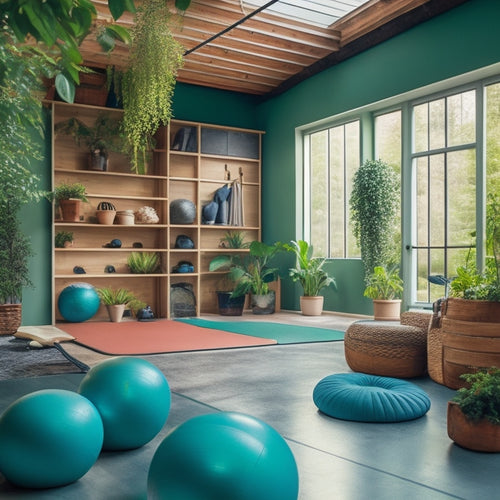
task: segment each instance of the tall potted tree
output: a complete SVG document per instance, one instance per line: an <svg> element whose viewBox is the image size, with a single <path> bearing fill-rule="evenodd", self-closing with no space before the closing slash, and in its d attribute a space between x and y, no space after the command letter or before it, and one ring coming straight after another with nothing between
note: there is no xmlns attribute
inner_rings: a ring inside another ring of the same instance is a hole
<svg viewBox="0 0 500 500"><path fill-rule="evenodd" d="M350 200L351 219L353 223L354 234L361 252L361 257L364 265L365 283L368 287L373 280L380 278L380 272L374 274L377 267L388 268L398 264L400 251L396 246L394 235L397 231L396 218L399 196L399 183L394 171L390 165L380 160L368 160L363 163L355 174L353 180L353 187Z"/></svg>
<svg viewBox="0 0 500 500"><path fill-rule="evenodd" d="M326 259L322 258L313 257L313 247L306 241L301 240L297 241L291 241L290 244L285 244L285 249L295 254L295 267L289 270L289 274L293 281L298 281L302 286L304 295L300 297L300 306L303 315L314 316L321 315L323 308L324 297L319 293L322 289L332 284L336 286L335 279L329 276L323 267Z"/></svg>

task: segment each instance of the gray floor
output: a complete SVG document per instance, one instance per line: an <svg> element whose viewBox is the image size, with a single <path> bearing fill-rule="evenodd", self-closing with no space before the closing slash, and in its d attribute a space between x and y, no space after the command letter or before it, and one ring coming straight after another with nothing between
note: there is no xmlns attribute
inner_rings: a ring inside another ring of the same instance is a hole
<svg viewBox="0 0 500 500"><path fill-rule="evenodd" d="M499 498L500 455L471 452L454 445L446 435L446 403L455 393L427 378L412 380L429 394L432 404L427 416L413 421L394 424L369 424L335 420L319 413L313 403L311 395L315 385L322 378L330 374L349 371L344 359L343 342L330 342L162 355L145 357L165 372L173 393L171 412L163 430L153 441L139 450L115 453L103 453L97 462L83 478L68 487L35 492L13 488L0 476L0 498L53 499L146 499L147 470L155 449L169 430L191 417L201 414L223 410L244 412L266 421L285 437L293 452L299 469L300 485L299 498L303 500L426 499L460 498L474 500ZM0 381L0 410L23 394L42 388L76 389L83 374L63 374L62 375Z"/></svg>

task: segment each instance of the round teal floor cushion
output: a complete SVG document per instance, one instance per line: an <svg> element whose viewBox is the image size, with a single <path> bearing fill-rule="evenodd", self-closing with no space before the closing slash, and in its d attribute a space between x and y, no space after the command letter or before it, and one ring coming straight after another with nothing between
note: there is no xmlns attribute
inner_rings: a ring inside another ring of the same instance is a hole
<svg viewBox="0 0 500 500"><path fill-rule="evenodd" d="M397 422L415 419L424 415L430 408L430 399L424 391L414 384L405 380L358 373L342 373L328 376L322 379L316 386L313 392L313 400L320 411L332 417L345 420L368 422Z"/></svg>

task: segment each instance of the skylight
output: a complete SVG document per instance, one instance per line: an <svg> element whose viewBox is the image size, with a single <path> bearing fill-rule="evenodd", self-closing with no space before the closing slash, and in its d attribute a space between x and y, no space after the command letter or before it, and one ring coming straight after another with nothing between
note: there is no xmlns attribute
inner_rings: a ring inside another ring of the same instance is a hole
<svg viewBox="0 0 500 500"><path fill-rule="evenodd" d="M320 27L327 28L339 19L370 0L280 0L263 11L281 16L289 19L298 20L315 25ZM241 0L246 14L266 4L270 0Z"/></svg>

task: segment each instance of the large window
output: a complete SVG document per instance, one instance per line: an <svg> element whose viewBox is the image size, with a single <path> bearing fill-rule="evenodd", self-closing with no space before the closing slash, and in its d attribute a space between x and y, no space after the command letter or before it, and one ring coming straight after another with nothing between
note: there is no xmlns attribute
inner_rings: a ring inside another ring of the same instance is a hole
<svg viewBox="0 0 500 500"><path fill-rule="evenodd" d="M308 177L310 205L310 211L308 219L310 226L310 240L313 246L315 255L333 258L360 257L359 250L353 237L349 216L349 200L352 183L352 177L359 166L360 158L360 125L358 120L308 134L307 139L308 163L310 167L308 171Z"/></svg>
<svg viewBox="0 0 500 500"><path fill-rule="evenodd" d="M481 267L484 262L485 246L485 214L488 193L500 194L500 78L471 82L457 90L441 91L437 94L393 98L386 106L373 106L337 117L329 126L304 132L305 169L304 186L304 237L309 238L315 248L315 254L332 258L359 258L360 254L352 235L349 210L349 200L353 175L363 158L381 159L390 164L401 177L401 219L395 231L395 238L402 237L401 267L406 286L405 294L408 305L429 304L444 294L444 287L429 282L429 276L439 274L453 279L457 267L472 259Z"/></svg>

